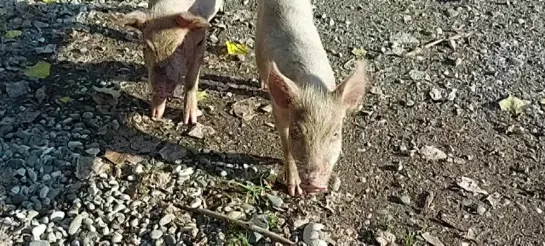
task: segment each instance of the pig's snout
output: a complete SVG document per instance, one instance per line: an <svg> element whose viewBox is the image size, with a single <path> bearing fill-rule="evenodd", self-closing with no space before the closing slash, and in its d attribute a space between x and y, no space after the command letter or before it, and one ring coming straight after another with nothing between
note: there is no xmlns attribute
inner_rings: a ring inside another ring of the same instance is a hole
<svg viewBox="0 0 545 246"><path fill-rule="evenodd" d="M310 194L315 193L320 193L327 192L328 189L327 184L327 179L328 181L327 175L322 174L320 171L314 171L309 173L301 175L301 184L300 186L305 192Z"/></svg>
<svg viewBox="0 0 545 246"><path fill-rule="evenodd" d="M151 107L152 115L153 118L161 119L165 111L167 98L158 95L154 95L152 99Z"/></svg>

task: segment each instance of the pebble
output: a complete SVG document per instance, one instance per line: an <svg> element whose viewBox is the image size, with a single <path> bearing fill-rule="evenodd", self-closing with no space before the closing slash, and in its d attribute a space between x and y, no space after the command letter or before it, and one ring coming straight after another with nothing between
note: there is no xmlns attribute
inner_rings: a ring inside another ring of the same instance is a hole
<svg viewBox="0 0 545 246"><path fill-rule="evenodd" d="M32 234L35 240L39 240L41 236L45 231L47 228L47 226L43 224L40 224L36 226L32 229Z"/></svg>
<svg viewBox="0 0 545 246"><path fill-rule="evenodd" d="M283 203L283 201L280 197L272 195L267 193L266 196L267 198L271 203L274 207L282 207Z"/></svg>
<svg viewBox="0 0 545 246"><path fill-rule="evenodd" d="M139 164L137 164L133 169L133 173L136 174L140 174L144 172L144 168L143 165Z"/></svg>
<svg viewBox="0 0 545 246"><path fill-rule="evenodd" d="M69 235L73 235L78 231L82 224L83 220L83 216L80 214L73 219L69 226L68 233Z"/></svg>
<svg viewBox="0 0 545 246"><path fill-rule="evenodd" d="M36 240L31 242L27 245L30 246L48 246L51 244L47 241L43 240Z"/></svg>
<svg viewBox="0 0 545 246"><path fill-rule="evenodd" d="M170 223L175 217L173 214L167 214L161 218L159 222L160 227L161 226L164 226Z"/></svg>
<svg viewBox="0 0 545 246"><path fill-rule="evenodd" d="M150 233L150 237L155 240L156 240L162 237L163 233L162 231L158 230L154 230Z"/></svg>
<svg viewBox="0 0 545 246"><path fill-rule="evenodd" d="M410 197L408 195L404 195L400 197L400 201L404 204L406 205L410 205L411 201Z"/></svg>
<svg viewBox="0 0 545 246"><path fill-rule="evenodd" d="M40 190L39 195L41 199L42 199L46 198L49 193L49 189L50 191L49 187L45 186Z"/></svg>
<svg viewBox="0 0 545 246"><path fill-rule="evenodd" d="M195 199L190 205L191 208L198 208L202 203L202 199L198 198L195 198Z"/></svg>
<svg viewBox="0 0 545 246"><path fill-rule="evenodd" d="M483 215L486 211L486 208L481 204L480 203L477 207L477 212L479 215Z"/></svg>
<svg viewBox="0 0 545 246"><path fill-rule="evenodd" d="M122 242L123 238L124 237L120 234L116 232L114 232L112 238L112 242L114 243L118 243Z"/></svg>
<svg viewBox="0 0 545 246"><path fill-rule="evenodd" d="M49 216L51 217L49 217L51 221L56 222L63 220L65 216L65 212L61 211L55 211Z"/></svg>

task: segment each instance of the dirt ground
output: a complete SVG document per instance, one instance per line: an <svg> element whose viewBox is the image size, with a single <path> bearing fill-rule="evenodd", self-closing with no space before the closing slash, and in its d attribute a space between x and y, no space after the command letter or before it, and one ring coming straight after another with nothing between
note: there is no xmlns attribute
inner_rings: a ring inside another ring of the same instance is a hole
<svg viewBox="0 0 545 246"><path fill-rule="evenodd" d="M362 56L369 60L371 84L360 110L347 119L344 131L343 156L335 170L340 187L338 191L311 197L289 198L282 189L278 194L287 205L279 213L293 226L299 220L310 220L324 224L331 243L338 245L378 245L391 232L400 245L545 245L545 187L542 182L545 178L545 39L544 5L538 1L449 1L347 0L343 1L314 1L316 23L339 82L353 71L356 59ZM47 87L44 103L39 104L29 98L23 100L2 96L4 116L17 116L17 107L35 108L59 121L88 111L100 116L101 123L79 125L91 130L84 144L159 160L158 150L166 143L174 143L188 151L186 162L218 179L259 181L269 169L278 169L281 156L280 141L274 128L272 115L263 107L269 103L269 96L258 89L256 64L253 53L255 1L227 1L225 10L215 18L208 39L208 46L199 88L207 94L198 104L203 113L197 120L215 131L200 139L188 136L189 127L180 125L182 105L179 98L169 102L165 122L149 120L149 100L141 49L136 31L116 25L113 15L137 9L140 2L93 1L80 6L97 5L80 11L88 14L82 25L67 25L62 29L52 28L42 34L48 43L57 44L58 52L51 56L28 53L23 44L16 49L3 49L2 57L16 54L32 61L46 59L52 64L51 76L39 81ZM501 109L499 102L510 95L526 100L528 105L517 115ZM116 101L90 96L92 86L117 88L122 95ZM225 41L244 43L250 47L249 54L237 57L226 54ZM238 193L224 189L218 181L215 187L209 184L209 206L214 203L213 192ZM4 81L19 81L22 75L5 69ZM101 127L112 123L110 119L119 119L118 131L101 131ZM232 111L239 108L251 119L245 120ZM75 99L68 104L59 104L58 99L64 97ZM40 87L37 81L31 81L30 90L35 91ZM241 166L255 167L255 172L249 171Z"/></svg>

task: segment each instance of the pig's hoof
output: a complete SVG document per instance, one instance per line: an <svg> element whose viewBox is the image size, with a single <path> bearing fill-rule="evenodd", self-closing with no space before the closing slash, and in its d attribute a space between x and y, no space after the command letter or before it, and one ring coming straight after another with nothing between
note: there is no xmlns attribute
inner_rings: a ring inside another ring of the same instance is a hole
<svg viewBox="0 0 545 246"><path fill-rule="evenodd" d="M287 185L288 189L288 192L290 196L298 196L303 195L303 191L300 187L299 185Z"/></svg>

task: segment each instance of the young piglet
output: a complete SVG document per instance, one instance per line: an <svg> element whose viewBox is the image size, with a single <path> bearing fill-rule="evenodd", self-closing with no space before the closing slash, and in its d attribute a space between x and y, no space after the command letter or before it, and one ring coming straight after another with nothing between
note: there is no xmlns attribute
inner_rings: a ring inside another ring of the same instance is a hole
<svg viewBox="0 0 545 246"><path fill-rule="evenodd" d="M342 149L342 127L345 116L359 105L363 98L367 82L365 61L360 61L355 72L338 85L335 84L334 72L331 67L317 30L313 23L313 16L310 0L258 0L256 31L256 45L255 52L261 85L267 85L271 97L275 122L283 147L285 176L289 194L293 196L305 193L318 193L327 191L328 183L334 166L338 160Z"/></svg>
<svg viewBox="0 0 545 246"><path fill-rule="evenodd" d="M151 112L153 118L162 118L166 107L166 99L172 97L177 84L185 79L184 111L183 124L193 124L197 122L197 97L200 68L206 48L206 31L210 21L223 5L223 0L150 0L148 12L134 11L124 17L125 24L136 28L142 32L145 63L148 70L148 77L152 92Z"/></svg>

